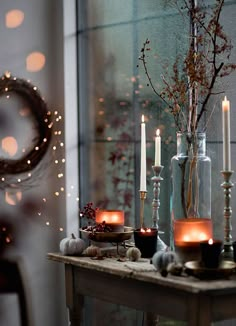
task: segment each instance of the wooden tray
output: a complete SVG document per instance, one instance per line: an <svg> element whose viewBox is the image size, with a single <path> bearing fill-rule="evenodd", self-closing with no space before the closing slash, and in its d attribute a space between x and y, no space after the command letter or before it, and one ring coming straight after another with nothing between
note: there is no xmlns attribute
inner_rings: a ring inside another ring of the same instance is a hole
<svg viewBox="0 0 236 326"><path fill-rule="evenodd" d="M81 233L85 235L88 238L94 241L101 242L111 242L119 243L130 239L133 233L133 229L132 227L124 226L124 232L95 232L87 231L83 229L80 229Z"/></svg>
<svg viewBox="0 0 236 326"><path fill-rule="evenodd" d="M190 261L185 263L185 269L187 274L190 275L194 276L200 279L213 279L226 278L228 277L235 271L236 265L234 262L230 261L222 261L219 266L218 268L207 268L203 267L199 261Z"/></svg>

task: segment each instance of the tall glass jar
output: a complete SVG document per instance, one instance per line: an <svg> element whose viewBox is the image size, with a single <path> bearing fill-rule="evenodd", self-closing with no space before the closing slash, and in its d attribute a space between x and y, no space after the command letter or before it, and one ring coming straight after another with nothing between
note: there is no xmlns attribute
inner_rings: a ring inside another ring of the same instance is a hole
<svg viewBox="0 0 236 326"><path fill-rule="evenodd" d="M177 133L177 154L171 159L172 179L171 213L172 224L171 241L173 244L173 229L174 221L178 219L189 218L211 218L211 159L206 154L206 134L201 132L202 133Z"/></svg>

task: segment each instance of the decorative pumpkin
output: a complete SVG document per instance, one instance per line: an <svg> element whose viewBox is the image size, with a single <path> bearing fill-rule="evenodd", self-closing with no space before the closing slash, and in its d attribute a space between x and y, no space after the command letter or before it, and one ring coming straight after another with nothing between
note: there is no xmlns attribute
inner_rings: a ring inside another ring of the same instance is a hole
<svg viewBox="0 0 236 326"><path fill-rule="evenodd" d="M179 262L171 262L173 263L169 263L167 267L167 272L171 274L176 276L180 276L183 270L183 264Z"/></svg>
<svg viewBox="0 0 236 326"><path fill-rule="evenodd" d="M71 237L72 238L68 238L68 237L61 240L60 245L60 250L63 255L78 255L82 254L82 253L85 248L85 241L80 238L76 238L72 232Z"/></svg>
<svg viewBox="0 0 236 326"><path fill-rule="evenodd" d="M138 261L140 259L141 255L141 254L140 250L136 247L131 247L127 250L126 255L126 257L131 261Z"/></svg>
<svg viewBox="0 0 236 326"><path fill-rule="evenodd" d="M101 255L101 251L99 247L92 245L91 245L85 249L83 253L85 256L94 257L99 256Z"/></svg>
<svg viewBox="0 0 236 326"><path fill-rule="evenodd" d="M155 268L160 272L162 276L167 276L168 272L168 265L174 263L178 264L177 263L178 261L176 253L172 251L168 250L162 250L157 252L156 252L152 258L152 262Z"/></svg>

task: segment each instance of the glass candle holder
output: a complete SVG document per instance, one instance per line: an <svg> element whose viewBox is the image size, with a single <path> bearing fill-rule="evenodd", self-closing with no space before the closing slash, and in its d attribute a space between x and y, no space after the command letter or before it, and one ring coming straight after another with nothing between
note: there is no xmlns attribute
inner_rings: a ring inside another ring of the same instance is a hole
<svg viewBox="0 0 236 326"><path fill-rule="evenodd" d="M211 268L217 268L219 267L221 254L222 248L222 241L218 240L209 239L208 241L202 241L200 242L201 256L201 264L204 266L202 267Z"/></svg>
<svg viewBox="0 0 236 326"><path fill-rule="evenodd" d="M201 256L200 249L200 241L208 240L213 237L213 233L212 220L209 218L182 218L184 219L174 220L174 246L175 250L179 257L182 262L185 262L191 260L199 260Z"/></svg>
<svg viewBox="0 0 236 326"><path fill-rule="evenodd" d="M142 229L138 229L134 230L134 238L135 246L140 250L142 258L151 258L154 254L156 252L157 244L157 237L158 233L157 229L153 228L140 228Z"/></svg>
<svg viewBox="0 0 236 326"><path fill-rule="evenodd" d="M107 226L109 226L113 232L123 232L124 230L124 211L122 210L100 210L96 211L96 218L95 216L96 222L97 224L101 223L105 221Z"/></svg>
<svg viewBox="0 0 236 326"><path fill-rule="evenodd" d="M232 244L233 248L233 252L234 262L236 262L236 241L233 241Z"/></svg>

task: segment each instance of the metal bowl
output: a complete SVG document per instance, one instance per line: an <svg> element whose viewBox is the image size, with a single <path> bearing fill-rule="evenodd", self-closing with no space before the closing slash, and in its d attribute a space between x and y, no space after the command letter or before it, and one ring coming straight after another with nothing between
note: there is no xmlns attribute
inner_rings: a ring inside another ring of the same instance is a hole
<svg viewBox="0 0 236 326"><path fill-rule="evenodd" d="M129 240L133 234L133 229L132 227L124 226L124 232L94 232L83 230L85 229L80 229L81 233L86 237L94 241L101 242L115 242L117 243L122 242L126 240Z"/></svg>

